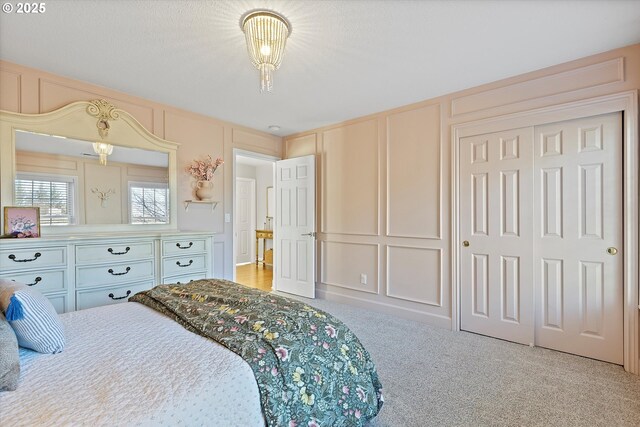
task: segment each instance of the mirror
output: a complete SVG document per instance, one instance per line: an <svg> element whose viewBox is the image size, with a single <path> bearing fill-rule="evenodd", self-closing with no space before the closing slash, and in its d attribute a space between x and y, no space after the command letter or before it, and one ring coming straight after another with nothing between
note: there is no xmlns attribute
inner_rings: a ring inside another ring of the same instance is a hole
<svg viewBox="0 0 640 427"><path fill-rule="evenodd" d="M16 169L13 206L36 206L40 208L40 224L46 225L121 224L168 224L169 220L168 154L150 150L108 145L102 159L98 153L103 146L94 147L92 142L57 136L18 130L15 137Z"/></svg>
<svg viewBox="0 0 640 427"><path fill-rule="evenodd" d="M2 206L40 206L43 235L85 232L99 232L149 230L177 230L177 144L155 136L140 125L134 117L104 100L74 102L55 111L42 114L24 114L0 111L0 201Z"/></svg>
<svg viewBox="0 0 640 427"><path fill-rule="evenodd" d="M275 216L275 198L274 187L270 186L266 188L267 195L266 198L266 209L267 215L265 216L269 219L273 219Z"/></svg>

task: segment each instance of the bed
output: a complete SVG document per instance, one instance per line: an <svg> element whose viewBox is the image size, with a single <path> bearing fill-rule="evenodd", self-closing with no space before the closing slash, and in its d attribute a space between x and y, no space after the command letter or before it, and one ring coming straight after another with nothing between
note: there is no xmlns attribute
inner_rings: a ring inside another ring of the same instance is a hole
<svg viewBox="0 0 640 427"><path fill-rule="evenodd" d="M303 425L286 420L292 416L266 417L265 400L257 363L251 364L229 349L229 344L222 345L209 338L191 332L170 315L136 302L120 304L61 314L67 342L65 349L60 354L47 355L21 349L21 376L17 391L0 393L0 426L40 425L201 425L224 426ZM308 385L315 380L310 367L303 366L286 378ZM345 407L345 419L333 420L329 425L355 425L354 411ZM324 313L298 302L297 310L317 320ZM262 297L282 306L282 298L261 293ZM378 386L377 407L371 410L374 417L381 406L381 390ZM357 402L356 390L337 385L338 389L352 394ZM326 425L319 420L311 419L305 426ZM257 290L241 287L245 295L256 295ZM238 313L224 305L228 315L238 317ZM315 406L322 406L318 385ZM250 327L254 332L266 335L254 323ZM305 376L296 376L299 369L307 368ZM176 289L164 286L162 291L177 293ZM331 389L331 385L322 383L322 390ZM188 301L199 299L189 293ZM343 396L338 406L348 403ZM141 298L152 298L151 293Z"/></svg>

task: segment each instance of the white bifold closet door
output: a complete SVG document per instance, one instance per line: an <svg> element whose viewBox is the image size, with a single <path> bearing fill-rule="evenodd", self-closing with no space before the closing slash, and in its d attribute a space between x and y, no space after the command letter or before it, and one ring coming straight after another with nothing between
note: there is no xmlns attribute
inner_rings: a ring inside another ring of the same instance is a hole
<svg viewBox="0 0 640 427"><path fill-rule="evenodd" d="M461 240L469 241L469 246L461 246L461 329L522 343L528 343L619 364L623 363L623 305L622 258L618 252L622 247L622 155L621 114L616 113L557 123L470 137L461 139L460 174L460 222Z"/></svg>
<svg viewBox="0 0 640 427"><path fill-rule="evenodd" d="M623 257L618 253L623 247L622 211L622 126L620 113L615 113L542 126L535 127L535 217L533 226L536 294L536 344L542 346L619 364L623 364Z"/></svg>
<svg viewBox="0 0 640 427"><path fill-rule="evenodd" d="M532 127L464 138L461 142L460 161L461 168L460 191L460 234L464 242L461 248L461 329L520 343L529 344L534 342L533 267L533 248L531 231L533 219L533 177Z"/></svg>

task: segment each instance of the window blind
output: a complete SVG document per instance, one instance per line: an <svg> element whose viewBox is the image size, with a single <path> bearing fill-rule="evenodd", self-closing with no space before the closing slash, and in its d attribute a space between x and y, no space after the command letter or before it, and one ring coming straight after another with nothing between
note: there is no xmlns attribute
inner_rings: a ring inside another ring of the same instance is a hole
<svg viewBox="0 0 640 427"><path fill-rule="evenodd" d="M72 177L45 176L30 176L19 174L15 182L15 195L14 197L16 206L32 206L40 208L40 219L41 225L66 225L75 223L74 210L74 181Z"/></svg>
<svg viewBox="0 0 640 427"><path fill-rule="evenodd" d="M161 183L153 183L129 182L130 223L135 224L148 223L155 224L161 224L168 223L169 199L169 190L167 184Z"/></svg>

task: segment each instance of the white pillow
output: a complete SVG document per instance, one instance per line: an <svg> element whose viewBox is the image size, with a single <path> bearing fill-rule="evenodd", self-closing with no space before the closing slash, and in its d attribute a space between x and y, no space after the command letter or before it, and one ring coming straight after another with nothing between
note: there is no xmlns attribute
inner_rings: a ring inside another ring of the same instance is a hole
<svg viewBox="0 0 640 427"><path fill-rule="evenodd" d="M38 352L48 354L61 352L65 344L64 330L57 313L49 300L37 291L23 284L0 278L0 307L15 333L21 347L28 348Z"/></svg>

